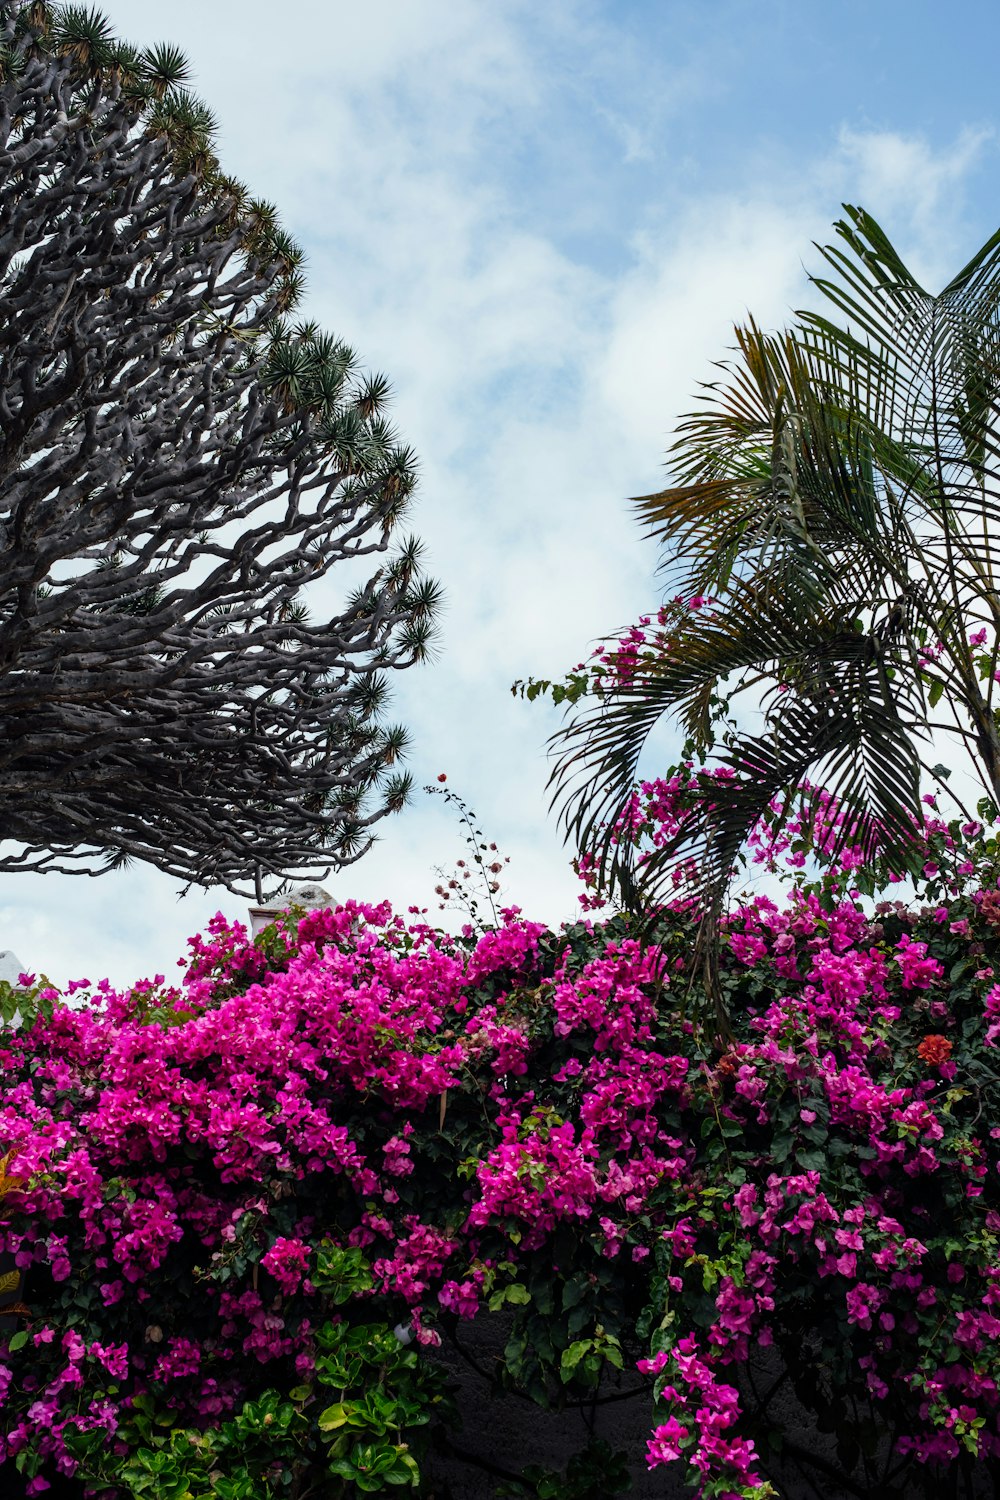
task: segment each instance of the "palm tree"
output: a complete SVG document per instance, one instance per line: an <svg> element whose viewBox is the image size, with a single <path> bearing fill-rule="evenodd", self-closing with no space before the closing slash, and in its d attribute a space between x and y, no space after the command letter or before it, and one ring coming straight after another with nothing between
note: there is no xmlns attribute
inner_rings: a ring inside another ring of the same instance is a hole
<svg viewBox="0 0 1000 1500"><path fill-rule="evenodd" d="M647 910L671 890L697 896L712 925L747 833L776 797L790 797L805 785L834 795L845 815L839 836L871 856L878 850L903 870L913 865L922 781L939 732L951 735L968 754L991 804L1000 806L1000 737L994 705L1000 649L1000 597L995 576L1000 504L1000 233L936 296L921 288L874 220L848 206L835 244L821 249L828 273L814 280L830 314L799 313L791 330L768 337L753 322L736 330L737 347L694 411L682 419L668 457L672 485L636 501L650 533L662 544L668 593L678 597L667 646L576 714L556 736L552 782L569 837L598 853L605 882ZM732 779L697 774L682 829L641 867L611 833L634 784L641 752L654 725L666 714L679 716L702 767L726 768ZM713 704L751 707L760 719L752 734L732 720L719 738ZM683 608L691 596L710 596L708 609ZM807 819L819 809L818 794L804 793Z"/></svg>

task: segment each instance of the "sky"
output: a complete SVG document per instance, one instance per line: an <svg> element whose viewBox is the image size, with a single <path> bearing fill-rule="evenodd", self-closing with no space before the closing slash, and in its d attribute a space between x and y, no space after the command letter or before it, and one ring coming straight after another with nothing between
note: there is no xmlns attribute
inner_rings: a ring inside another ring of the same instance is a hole
<svg viewBox="0 0 1000 1500"><path fill-rule="evenodd" d="M435 662L396 676L392 714L412 731L410 764L418 789L444 773L507 858L503 899L553 924L574 915L578 888L548 796L546 739L561 723L557 710L510 695L515 678L561 676L606 636L658 602L655 548L640 535L628 498L660 488L671 430L749 312L771 328L811 299L807 276L844 202L862 205L879 220L926 286L944 285L1000 223L1000 106L994 81L1000 14L989 0L965 0L959 27L937 0L588 0L282 0L115 0L101 8L134 43L176 42L189 56L195 90L217 114L222 165L272 202L307 254L308 291L299 311L345 339L394 385L393 420L420 457L421 485L409 520L446 595ZM95 878L25 874L0 878L0 947L54 980L171 976L190 936L218 909L245 920L246 903L219 890L179 893L178 882L146 866ZM458 821L441 799L418 792L411 807L380 825L381 841L363 860L326 880L335 897L428 907L433 918L455 926L461 915L437 912L433 886L467 853ZM669 761L672 736L664 731L650 752Z"/></svg>

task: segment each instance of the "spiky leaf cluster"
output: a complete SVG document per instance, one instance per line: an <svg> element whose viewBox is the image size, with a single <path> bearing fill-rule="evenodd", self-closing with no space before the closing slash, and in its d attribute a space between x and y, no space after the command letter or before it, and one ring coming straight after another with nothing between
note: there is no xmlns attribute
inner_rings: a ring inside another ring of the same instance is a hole
<svg viewBox="0 0 1000 1500"><path fill-rule="evenodd" d="M185 90L186 62L168 45L140 51L117 40L102 15L84 7L9 0L0 5L0 578L0 869L99 869L139 856L186 880L237 884L259 869L281 876L355 858L370 842L372 825L407 796L397 768L406 735L382 722L389 674L426 656L436 591L420 578L418 543L392 541L415 485L415 462L386 421L387 383L362 371L352 351L314 326L288 320L300 295L302 255L268 206L221 171L209 111ZM320 618L301 592L340 563L353 588L335 614Z"/></svg>

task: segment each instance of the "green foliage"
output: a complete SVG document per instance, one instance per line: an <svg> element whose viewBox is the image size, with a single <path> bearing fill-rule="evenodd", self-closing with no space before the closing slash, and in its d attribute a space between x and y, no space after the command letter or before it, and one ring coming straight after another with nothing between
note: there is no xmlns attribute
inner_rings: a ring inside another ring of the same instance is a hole
<svg viewBox="0 0 1000 1500"><path fill-rule="evenodd" d="M359 1247L341 1247L328 1240L323 1240L317 1248L317 1263L311 1274L312 1283L325 1297L331 1305L338 1306L350 1301L353 1297L370 1290L373 1284L370 1267Z"/></svg>
<svg viewBox="0 0 1000 1500"><path fill-rule="evenodd" d="M294 1480L308 1451L311 1424L299 1404L268 1391L257 1400L245 1403L232 1419L204 1432L176 1426L172 1412L157 1410L151 1398L139 1396L133 1400L134 1418L120 1433L130 1447L124 1465L108 1465L107 1479L125 1487L125 1493L139 1500L168 1496L170 1500L206 1500L215 1494L227 1500L274 1500L294 1493ZM101 1470L98 1453L79 1454L90 1470Z"/></svg>
<svg viewBox="0 0 1000 1500"><path fill-rule="evenodd" d="M1000 736L996 716L996 676L1000 662L1000 603L992 584L1000 510L1000 374L994 354L1000 318L1000 235L995 235L939 295L921 288L869 214L848 207L835 244L821 249L829 274L814 279L833 315L801 313L790 332L768 337L753 323L736 330L737 349L694 412L682 418L669 457L671 486L637 501L648 531L663 545L669 604L654 651L611 648L600 689L554 738L553 790L575 848L596 853L613 884L637 910L684 891L717 910L748 833L776 797L791 797L807 782L833 796L845 812L839 847L888 856L897 872L910 872L931 735L954 732L992 798L1000 798ZM678 718L699 759L726 772L729 780L705 777L685 827L637 866L626 850L612 850L613 830L632 792L648 736L665 715ZM594 674L575 671L561 684L531 681L514 685L528 699L546 694L571 707L586 699ZM720 737L708 709L720 695L744 706L762 731L750 734L736 715Z"/></svg>
<svg viewBox="0 0 1000 1500"><path fill-rule="evenodd" d="M445 1402L443 1371L431 1369L414 1348L404 1346L386 1325L368 1324L353 1327L344 1322L327 1324L319 1331L316 1383L338 1389L339 1399L321 1410L315 1422L328 1447L327 1470L363 1493L379 1492L387 1486L418 1486L421 1472L407 1440L414 1429L425 1426Z"/></svg>
<svg viewBox="0 0 1000 1500"><path fill-rule="evenodd" d="M525 1467L523 1484L507 1488L501 1492L515 1500L610 1500L613 1496L625 1494L632 1486L625 1452L613 1450L604 1439L595 1439L583 1450L572 1457L562 1473L536 1464Z"/></svg>
<svg viewBox="0 0 1000 1500"><path fill-rule="evenodd" d="M529 702L535 702L539 697L550 696L554 705L559 706L563 704L574 705L593 688L592 678L586 674L577 672L568 674L562 681L529 678L525 680L518 679L512 685L511 691L513 696L518 696Z"/></svg>
<svg viewBox="0 0 1000 1500"><path fill-rule="evenodd" d="M50 1017L58 998L57 993L46 976L42 975L36 980L33 975L29 984L24 986L11 984L5 980L0 980L0 1021L5 1025L30 1025L36 1016Z"/></svg>
<svg viewBox="0 0 1000 1500"><path fill-rule="evenodd" d="M318 1330L315 1378L284 1393L268 1389L217 1426L203 1430L179 1426L177 1414L143 1393L133 1397L129 1417L119 1428L118 1436L128 1449L124 1462L108 1452L100 1433L75 1434L68 1443L82 1474L136 1500L210 1500L294 1500L321 1473L328 1476L323 1494L334 1500L400 1487L417 1488L421 1480L419 1431L435 1418L452 1413L444 1372L429 1365L416 1349L404 1346L385 1323L354 1324L345 1320L328 1322ZM320 1257L331 1301L342 1304L371 1285L371 1277L359 1251L329 1252ZM12 1350L28 1337L19 1333L9 1345Z"/></svg>

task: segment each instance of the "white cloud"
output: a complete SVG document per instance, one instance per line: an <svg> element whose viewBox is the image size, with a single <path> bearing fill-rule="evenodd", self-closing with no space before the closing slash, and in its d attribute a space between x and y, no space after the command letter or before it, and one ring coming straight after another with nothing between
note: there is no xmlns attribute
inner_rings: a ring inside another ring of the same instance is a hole
<svg viewBox="0 0 1000 1500"><path fill-rule="evenodd" d="M611 329L594 400L612 412L637 452L662 453L677 415L691 408L698 383L712 377L712 361L723 358L732 344L732 325L744 319L749 308L764 326L784 322L803 285L802 253L823 221L819 206L803 203L788 207L761 194L696 202L673 220L668 235L645 232L636 239L636 263L614 291Z"/></svg>
<svg viewBox="0 0 1000 1500"><path fill-rule="evenodd" d="M964 181L994 137L993 129L968 127L960 130L951 146L936 151L923 136L908 136L892 131L861 131L844 126L839 133L837 154L832 163L833 174L851 194L851 201L867 208L876 219L900 222L907 238L914 242L914 247L942 277L959 268L952 262L962 226L954 208L960 206Z"/></svg>
<svg viewBox="0 0 1000 1500"><path fill-rule="evenodd" d="M220 116L225 164L279 204L285 223L307 244L310 291L306 311L355 343L366 362L391 374L400 429L421 455L423 481L413 522L448 593L441 660L399 678L394 711L413 731L418 782L445 771L510 859L509 896L532 914L555 920L572 914L576 891L555 821L547 813L545 739L559 715L510 697L513 677L558 674L585 656L591 638L626 621L655 598L654 555L633 524L624 497L657 487L670 426L730 342L729 327L751 307L764 324L779 323L803 296L810 240L825 234L841 196L864 202L929 256L939 215L960 200L962 183L984 139L963 136L942 152L904 136L843 131L823 158L774 174L759 160L738 195L718 195L690 182L685 199L659 197L655 169L643 223L621 225L624 270L610 272L526 210L523 183L559 85L549 42L565 45L577 7L490 6L463 0L382 0L373 8L285 3L280 27L254 23L264 6L177 0L166 23L154 0L121 0L105 7L126 33L146 42L167 31L190 51L200 89ZM61 979L104 970L120 981L172 965L186 937L220 905L238 914L241 904L215 891L176 901L175 883L151 870L135 870L96 881L24 877L0 879L0 944ZM433 867L464 855L460 830L440 800L426 799L383 827L384 841L366 860L328 881L337 894L433 905ZM643 170L644 149L626 97L587 110L620 131L630 170ZM907 177L920 179L915 198L905 192Z"/></svg>

